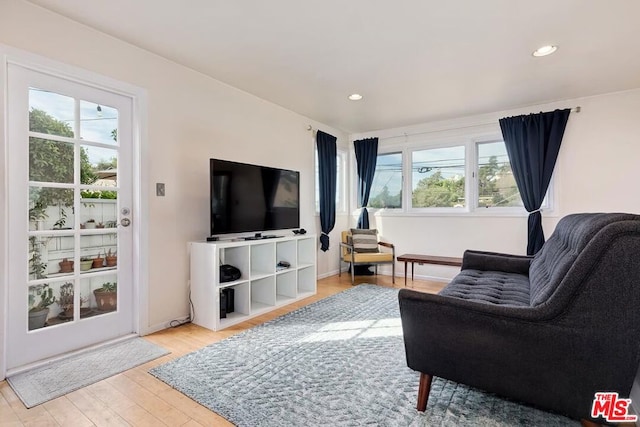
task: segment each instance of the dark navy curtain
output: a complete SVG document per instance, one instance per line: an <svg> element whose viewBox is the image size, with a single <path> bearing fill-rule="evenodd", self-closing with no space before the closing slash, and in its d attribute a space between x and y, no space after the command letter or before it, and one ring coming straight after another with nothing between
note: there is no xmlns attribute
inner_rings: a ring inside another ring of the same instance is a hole
<svg viewBox="0 0 640 427"><path fill-rule="evenodd" d="M539 251L545 241L542 225L541 205L546 194L560 148L564 132L570 113L569 109L503 118L499 120L508 155L518 188L525 207L529 213L528 222L528 234L527 255L533 255Z"/></svg>
<svg viewBox="0 0 640 427"><path fill-rule="evenodd" d="M319 200L320 220L322 233L320 237L321 250L326 252L329 248L329 232L334 228L335 222L335 211L337 168L337 158L336 137L318 130L316 136L316 143L318 155L319 183Z"/></svg>
<svg viewBox="0 0 640 427"><path fill-rule="evenodd" d="M368 204L370 192L375 172L377 160L378 138L368 138L366 139L354 141L354 146L358 178L358 202L362 209L356 228L369 229L369 223L368 212L365 206Z"/></svg>

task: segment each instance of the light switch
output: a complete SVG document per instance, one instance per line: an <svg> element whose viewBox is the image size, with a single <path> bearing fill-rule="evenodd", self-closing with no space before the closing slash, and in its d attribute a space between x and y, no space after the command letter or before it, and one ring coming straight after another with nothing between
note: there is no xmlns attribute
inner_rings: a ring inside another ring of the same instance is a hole
<svg viewBox="0 0 640 427"><path fill-rule="evenodd" d="M165 184L163 183L156 183L156 195L159 197L164 197L165 195Z"/></svg>

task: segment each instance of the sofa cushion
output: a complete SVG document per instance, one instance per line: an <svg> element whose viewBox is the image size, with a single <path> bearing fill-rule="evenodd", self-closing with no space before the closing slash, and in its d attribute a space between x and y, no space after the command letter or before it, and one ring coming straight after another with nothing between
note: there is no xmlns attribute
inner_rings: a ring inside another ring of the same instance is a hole
<svg viewBox="0 0 640 427"><path fill-rule="evenodd" d="M442 295L474 301L499 305L524 306L529 306L530 301L529 288L529 280L527 276L520 274L495 271L487 271L468 269L460 272L439 294Z"/></svg>
<svg viewBox="0 0 640 427"><path fill-rule="evenodd" d="M627 214L588 213L568 215L560 220L553 233L533 259L529 272L531 291L531 306L537 306L547 301L558 287L576 260L597 233L607 225L621 220L636 219L635 215Z"/></svg>

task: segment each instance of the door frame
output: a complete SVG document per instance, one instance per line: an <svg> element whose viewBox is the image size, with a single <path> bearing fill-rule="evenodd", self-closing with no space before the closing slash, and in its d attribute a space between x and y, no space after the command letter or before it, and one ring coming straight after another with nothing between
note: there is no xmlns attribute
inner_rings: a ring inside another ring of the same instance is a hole
<svg viewBox="0 0 640 427"><path fill-rule="evenodd" d="M6 377L6 366L8 298L8 275L7 271L9 247L8 237L7 162L7 88L7 69L9 63L66 79L82 84L117 93L132 99L133 111L133 133L132 210L134 214L133 229L133 304L134 334L143 335L149 332L148 297L148 198L149 194L148 175L147 126L147 93L145 89L102 75L21 50L0 44L0 161L2 178L0 188L0 285L0 381Z"/></svg>

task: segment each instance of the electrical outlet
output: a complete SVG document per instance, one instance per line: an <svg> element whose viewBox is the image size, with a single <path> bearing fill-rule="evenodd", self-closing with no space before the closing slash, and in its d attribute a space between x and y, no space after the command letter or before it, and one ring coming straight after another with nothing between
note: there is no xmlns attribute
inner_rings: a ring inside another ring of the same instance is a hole
<svg viewBox="0 0 640 427"><path fill-rule="evenodd" d="M163 183L156 183L156 195L159 197L164 197L165 195L165 184Z"/></svg>

